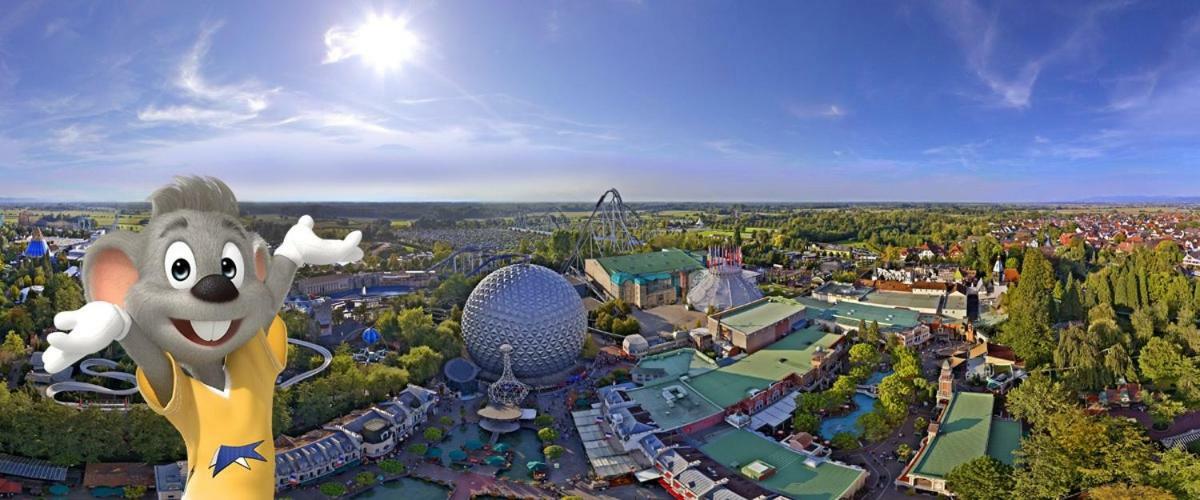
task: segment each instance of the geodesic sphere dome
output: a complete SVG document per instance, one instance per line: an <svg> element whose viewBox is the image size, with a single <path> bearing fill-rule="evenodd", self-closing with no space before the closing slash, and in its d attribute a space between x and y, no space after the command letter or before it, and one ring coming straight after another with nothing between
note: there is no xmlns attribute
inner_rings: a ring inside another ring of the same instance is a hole
<svg viewBox="0 0 1200 500"><path fill-rule="evenodd" d="M517 377L540 377L563 370L573 365L581 350L587 326L586 313L578 293L561 275L547 268L532 264L515 264L494 271L478 284L467 300L462 317L462 334L471 358L483 369L498 374L504 369L500 346L507 343L512 346L512 370Z"/></svg>

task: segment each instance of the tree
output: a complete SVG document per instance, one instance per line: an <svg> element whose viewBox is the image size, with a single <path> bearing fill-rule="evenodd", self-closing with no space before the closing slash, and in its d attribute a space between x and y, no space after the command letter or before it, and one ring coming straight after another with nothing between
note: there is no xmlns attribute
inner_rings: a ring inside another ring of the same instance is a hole
<svg viewBox="0 0 1200 500"><path fill-rule="evenodd" d="M289 407L290 395L289 389L282 389L277 391L273 399L272 418L272 426L273 436L277 438L290 428L292 423L291 408Z"/></svg>
<svg viewBox="0 0 1200 500"><path fill-rule="evenodd" d="M557 445L551 445L544 448L543 452L547 459L551 460L555 460L561 457L565 452L565 448L561 446Z"/></svg>
<svg viewBox="0 0 1200 500"><path fill-rule="evenodd" d="M1149 403L1149 412L1153 420L1154 426L1159 429L1165 429L1173 422L1175 418L1187 411L1183 403L1172 399L1167 395L1163 393L1152 393Z"/></svg>
<svg viewBox="0 0 1200 500"><path fill-rule="evenodd" d="M1200 457L1179 448L1168 448L1158 456L1158 460L1147 464L1149 468L1146 480L1147 484L1172 492L1179 498L1200 498Z"/></svg>
<svg viewBox="0 0 1200 500"><path fill-rule="evenodd" d="M1073 325L1062 332L1053 357L1055 365L1060 368L1064 369L1064 382L1071 388L1077 390L1094 390L1102 388L1110 382L1109 374L1103 365L1103 357L1097 336L1090 333L1079 326ZM1096 326L1103 323L1092 323Z"/></svg>
<svg viewBox="0 0 1200 500"><path fill-rule="evenodd" d="M872 321L871 323L866 325L864 329L859 330L859 336L863 343L875 345L880 343L881 339L880 328L877 321Z"/></svg>
<svg viewBox="0 0 1200 500"><path fill-rule="evenodd" d="M406 470L405 464L395 459L385 459L378 463L380 469L387 474L394 475L403 474Z"/></svg>
<svg viewBox="0 0 1200 500"><path fill-rule="evenodd" d="M1058 498L1075 491L1088 489L1115 482L1135 483L1139 481L1147 464L1152 463L1153 449L1140 425L1126 420L1103 415L1091 416L1076 407L1047 416L1039 428L1022 440L1016 456L1021 466L1015 473L1015 497L1040 498Z"/></svg>
<svg viewBox="0 0 1200 500"><path fill-rule="evenodd" d="M860 447L858 439L854 434L847 432L839 432L832 437L830 441L831 446L837 449L847 451L856 449Z"/></svg>
<svg viewBox="0 0 1200 500"><path fill-rule="evenodd" d="M851 364L857 366L866 366L873 367L879 363L880 357L878 350L874 344L860 343L851 347L849 351L849 356Z"/></svg>
<svg viewBox="0 0 1200 500"><path fill-rule="evenodd" d="M1049 416L1055 414L1073 409L1074 403L1070 393L1058 382L1052 380L1047 376L1036 372L1010 392L1006 401L1007 410L1016 417L1029 423L1036 428L1046 423Z"/></svg>
<svg viewBox="0 0 1200 500"><path fill-rule="evenodd" d="M1069 275L1063 293L1058 309L1059 311L1059 321L1075 321L1084 319L1083 294L1078 282L1074 279L1074 275Z"/></svg>
<svg viewBox="0 0 1200 500"><path fill-rule="evenodd" d="M902 443L896 448L896 453L899 459L906 462L911 455L913 450L911 448L907 443Z"/></svg>
<svg viewBox="0 0 1200 500"><path fill-rule="evenodd" d="M333 481L324 483L319 486L319 491L328 497L333 498L340 497L346 493L346 487L339 483Z"/></svg>
<svg viewBox="0 0 1200 500"><path fill-rule="evenodd" d="M442 360L442 355L425 345L421 345L411 349L404 355L399 358L401 365L407 370L409 375L416 384L423 384L438 373Z"/></svg>
<svg viewBox="0 0 1200 500"><path fill-rule="evenodd" d="M888 420L895 422L900 420L907 415L908 405L912 402L915 395L914 385L908 380L894 374L884 378L878 386L878 398L880 406Z"/></svg>
<svg viewBox="0 0 1200 500"><path fill-rule="evenodd" d="M815 414L798 411L793 415L792 421L794 430L798 432L806 432L814 435L819 431L820 425L820 420Z"/></svg>
<svg viewBox="0 0 1200 500"><path fill-rule="evenodd" d="M580 355L583 358L588 360L595 359L599 352L599 346L591 334L590 333L585 335L583 346Z"/></svg>
<svg viewBox="0 0 1200 500"><path fill-rule="evenodd" d="M143 485L130 485L124 487L122 491L123 498L128 499L141 499L147 493L147 487Z"/></svg>
<svg viewBox="0 0 1200 500"><path fill-rule="evenodd" d="M559 437L558 431L551 427L545 427L537 431L538 438L543 442L546 443L557 441Z"/></svg>
<svg viewBox="0 0 1200 500"><path fill-rule="evenodd" d="M920 435L926 432L928 427L928 422L926 418L922 416L919 416L914 419L913 424L913 431L915 435Z"/></svg>
<svg viewBox="0 0 1200 500"><path fill-rule="evenodd" d="M444 433L441 429L434 427L429 427L424 431L423 435L426 440L432 442L440 442L444 437Z"/></svg>
<svg viewBox="0 0 1200 500"><path fill-rule="evenodd" d="M6 368L16 361L23 361L26 355L27 348L22 337L14 331L9 331L5 337L3 344L0 344L0 368ZM7 377L0 376L0 380Z"/></svg>
<svg viewBox="0 0 1200 500"><path fill-rule="evenodd" d="M1001 328L1000 342L1012 347L1017 355L1025 360L1031 366L1038 366L1048 361L1054 346L1053 332L1051 328L1055 315L1052 293L1056 281L1053 275L1052 267L1039 250L1030 247L1025 253L1021 273L1021 280L1014 290L1010 290L1006 295L1006 307L1009 317Z"/></svg>
<svg viewBox="0 0 1200 500"><path fill-rule="evenodd" d="M376 476L369 472L364 472L359 473L355 477L355 482L360 488L364 488L372 486L376 483Z"/></svg>
<svg viewBox="0 0 1200 500"><path fill-rule="evenodd" d="M1173 387L1179 379L1192 368L1192 362L1181 353L1178 345L1160 337L1154 337L1149 340L1141 351L1138 360L1139 367L1143 375L1160 387Z"/></svg>
<svg viewBox="0 0 1200 500"><path fill-rule="evenodd" d="M863 429L863 438L870 442L880 441L886 438L890 435L893 428L890 424L887 417L882 409L877 408L876 410L864 413L858 417L856 422L859 427Z"/></svg>
<svg viewBox="0 0 1200 500"><path fill-rule="evenodd" d="M1155 324L1153 315L1148 308L1139 308L1131 314L1130 319L1136 339L1143 344L1155 336Z"/></svg>
<svg viewBox="0 0 1200 500"><path fill-rule="evenodd" d="M1127 350L1122 344L1116 344L1108 350L1105 356L1104 366L1112 378L1123 378L1127 381L1136 381L1138 380L1132 359L1131 359Z"/></svg>
<svg viewBox="0 0 1200 500"><path fill-rule="evenodd" d="M406 448L409 453L420 456L424 455L428 451L428 446L424 443L413 443Z"/></svg>
<svg viewBox="0 0 1200 500"><path fill-rule="evenodd" d="M1094 500L1124 500L1136 498L1140 500L1172 500L1177 497L1170 492L1156 487L1144 485L1130 485L1123 483L1113 483L1088 490L1087 494L1087 498Z"/></svg>
<svg viewBox="0 0 1200 500"><path fill-rule="evenodd" d="M954 467L946 476L948 489L964 500L998 500L1011 498L1013 488L1013 471L1012 467L989 456L985 455L962 463Z"/></svg>
<svg viewBox="0 0 1200 500"><path fill-rule="evenodd" d="M1096 322L1098 320L1106 318L1115 322L1117 319L1116 313L1112 306L1112 304L1108 302L1102 302L1089 309L1087 321L1090 323Z"/></svg>

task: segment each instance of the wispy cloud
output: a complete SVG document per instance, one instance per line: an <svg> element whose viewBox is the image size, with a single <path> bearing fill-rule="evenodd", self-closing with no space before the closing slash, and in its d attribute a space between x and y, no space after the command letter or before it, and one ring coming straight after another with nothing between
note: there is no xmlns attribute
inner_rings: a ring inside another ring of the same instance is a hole
<svg viewBox="0 0 1200 500"><path fill-rule="evenodd" d="M794 104L786 106L786 110L794 117L804 119L815 118L838 119L847 115L848 111L844 106L837 104L805 105Z"/></svg>
<svg viewBox="0 0 1200 500"><path fill-rule="evenodd" d="M268 88L252 80L228 84L218 84L209 81L202 72L202 65L211 45L212 36L221 28L222 24L218 23L203 28L195 43L180 63L174 84L185 104L161 105L149 105L137 113L139 120L150 122L174 122L217 127L227 127L233 124L253 119L269 107L271 96L279 90Z"/></svg>
<svg viewBox="0 0 1200 500"><path fill-rule="evenodd" d="M920 153L936 162L948 163L969 169L978 168L985 160L985 149L992 143L991 139L957 144L943 145L925 149Z"/></svg>
<svg viewBox="0 0 1200 500"><path fill-rule="evenodd" d="M77 144L97 143L105 137L98 126L90 125L70 124L72 125L56 130L54 136L54 141L60 146L73 146Z"/></svg>
<svg viewBox="0 0 1200 500"><path fill-rule="evenodd" d="M1130 144L1130 131L1115 129L1102 129L1097 131L1088 133L1063 141L1055 141L1039 135L1034 137L1033 144L1028 151L1029 156L1036 158L1056 158L1072 161L1097 159L1106 157Z"/></svg>
<svg viewBox="0 0 1200 500"><path fill-rule="evenodd" d="M1119 9L1129 3L1122 1L1095 4L1079 15L1073 16L1075 23L1065 36L1047 50L1035 55L1012 58L1013 53L1022 49L1011 40L1001 22L1000 9L1003 3L988 13L973 0L955 0L935 3L940 18L965 55L968 70L987 87L999 106L1020 109L1029 107L1036 83L1046 67L1057 62L1074 58L1086 49L1094 46L1099 39L1098 19L1102 14Z"/></svg>

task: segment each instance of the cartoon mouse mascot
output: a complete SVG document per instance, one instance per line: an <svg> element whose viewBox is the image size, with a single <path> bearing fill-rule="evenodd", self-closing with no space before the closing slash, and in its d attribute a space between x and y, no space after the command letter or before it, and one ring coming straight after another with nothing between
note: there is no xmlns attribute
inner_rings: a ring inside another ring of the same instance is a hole
<svg viewBox="0 0 1200 500"><path fill-rule="evenodd" d="M274 450L272 428L272 403L276 378L286 364L287 329L277 315L299 266L352 262L362 259L358 230L341 240L323 240L314 235L312 218L303 216L271 256L266 241L240 224L237 200L226 184L214 178L182 177L151 195L152 215L142 233L119 231L105 235L86 251L82 275L87 304L80 309L56 314L55 326L70 333L52 332L44 358L47 372L55 373L117 341L137 364L137 387L152 410L166 417L181 434L186 445L189 470L184 499L271 499L274 492Z"/></svg>

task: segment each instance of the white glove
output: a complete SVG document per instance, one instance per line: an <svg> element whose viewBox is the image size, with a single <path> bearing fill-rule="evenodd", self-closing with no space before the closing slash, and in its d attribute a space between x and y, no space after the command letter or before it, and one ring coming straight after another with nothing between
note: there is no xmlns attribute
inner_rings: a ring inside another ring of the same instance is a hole
<svg viewBox="0 0 1200 500"><path fill-rule="evenodd" d="M46 337L50 345L43 354L43 361L46 372L53 374L61 371L83 358L104 349L113 342L123 339L132 325L132 321L128 314L119 307L111 303L102 301L93 301L74 311L59 312L54 318L55 326L62 330L71 330L70 334L59 332L53 332Z"/></svg>
<svg viewBox="0 0 1200 500"><path fill-rule="evenodd" d="M306 215L301 217L296 225L292 226L286 234L282 243L275 252L274 256L287 258L299 266L303 266L307 264L317 265L340 264L359 261L363 258L363 252L358 246L362 236L361 231L354 231L350 233L342 240L327 240L319 238L312 230L313 226L313 220L310 216Z"/></svg>

